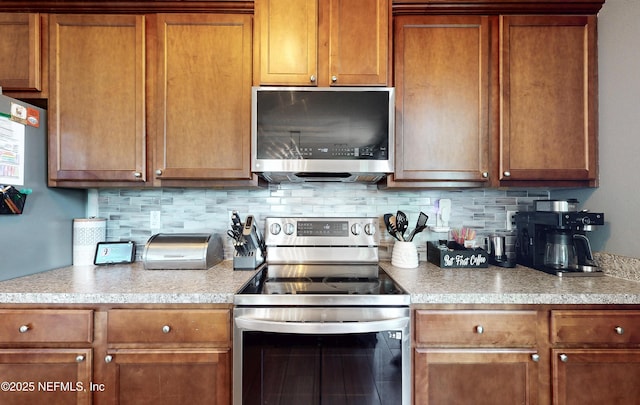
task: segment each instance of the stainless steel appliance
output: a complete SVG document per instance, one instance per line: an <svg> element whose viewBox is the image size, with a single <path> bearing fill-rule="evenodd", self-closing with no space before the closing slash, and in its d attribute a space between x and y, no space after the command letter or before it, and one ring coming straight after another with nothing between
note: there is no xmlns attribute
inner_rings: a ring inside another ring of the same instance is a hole
<svg viewBox="0 0 640 405"><path fill-rule="evenodd" d="M395 107L394 88L382 87L254 87L252 91L252 170L271 182L299 182L312 181L335 182L377 182L394 170L394 121Z"/></svg>
<svg viewBox="0 0 640 405"><path fill-rule="evenodd" d="M573 200L564 201L542 200L536 203L536 210L528 212L518 212L515 218L517 230L516 247L516 260L520 264L560 276L597 276L603 274L593 257L590 244L586 233L593 230L596 226L604 225L604 214L577 210L577 201Z"/></svg>
<svg viewBox="0 0 640 405"><path fill-rule="evenodd" d="M410 329L409 296L378 264L378 240L379 230L377 218L266 218L265 241L267 248L267 264L234 298L234 371L233 404L238 405L277 403L333 404L337 403L410 404Z"/></svg>
<svg viewBox="0 0 640 405"><path fill-rule="evenodd" d="M206 270L223 260L224 256L222 239L219 234L197 233L159 233L152 236L145 245L142 257L144 268L148 270L165 269L199 269Z"/></svg>

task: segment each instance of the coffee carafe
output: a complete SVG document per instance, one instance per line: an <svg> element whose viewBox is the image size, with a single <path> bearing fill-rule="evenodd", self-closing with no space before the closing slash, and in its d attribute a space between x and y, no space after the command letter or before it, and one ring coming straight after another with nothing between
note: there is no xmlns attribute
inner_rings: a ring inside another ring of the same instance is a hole
<svg viewBox="0 0 640 405"><path fill-rule="evenodd" d="M546 241L544 257L544 266L550 267L556 269L577 270L578 264L577 255L573 236L570 232L559 230L554 230L546 234Z"/></svg>

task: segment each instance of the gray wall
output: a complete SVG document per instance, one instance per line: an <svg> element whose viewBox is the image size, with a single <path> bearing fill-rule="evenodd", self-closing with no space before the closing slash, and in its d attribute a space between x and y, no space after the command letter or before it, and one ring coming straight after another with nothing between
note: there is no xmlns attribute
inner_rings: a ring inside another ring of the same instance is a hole
<svg viewBox="0 0 640 405"><path fill-rule="evenodd" d="M599 126L600 188L585 190L569 190L552 192L552 197L577 196L585 209L604 212L607 224L602 231L593 232L591 239L595 250L631 257L640 258L640 152L640 0L607 0L600 13L598 27L599 67Z"/></svg>

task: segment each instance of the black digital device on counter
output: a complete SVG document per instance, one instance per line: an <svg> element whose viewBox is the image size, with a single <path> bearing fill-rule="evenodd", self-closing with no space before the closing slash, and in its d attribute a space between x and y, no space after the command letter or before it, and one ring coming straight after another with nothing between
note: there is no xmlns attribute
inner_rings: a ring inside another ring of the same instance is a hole
<svg viewBox="0 0 640 405"><path fill-rule="evenodd" d="M95 265L117 264L128 263L133 263L135 256L135 245L133 241L123 241L119 242L99 242L96 246L96 250L94 260Z"/></svg>

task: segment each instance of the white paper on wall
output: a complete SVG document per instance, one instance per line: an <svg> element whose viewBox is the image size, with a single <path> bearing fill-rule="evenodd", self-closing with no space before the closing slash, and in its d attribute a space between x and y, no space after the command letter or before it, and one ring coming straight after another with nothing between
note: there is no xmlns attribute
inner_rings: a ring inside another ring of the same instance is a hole
<svg viewBox="0 0 640 405"><path fill-rule="evenodd" d="M25 126L21 124L4 117L0 116L0 185L24 185L25 152Z"/></svg>

